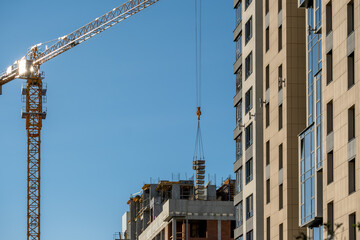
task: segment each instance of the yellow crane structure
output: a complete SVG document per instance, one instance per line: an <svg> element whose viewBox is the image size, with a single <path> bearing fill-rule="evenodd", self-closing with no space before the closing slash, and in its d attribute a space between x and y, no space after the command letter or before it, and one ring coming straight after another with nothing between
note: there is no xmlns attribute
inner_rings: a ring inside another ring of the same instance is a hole
<svg viewBox="0 0 360 240"><path fill-rule="evenodd" d="M160 0L129 0L129 1L114 9L73 32L69 34L59 38L49 47L41 43L31 47L27 54L22 58L7 68L6 72L0 75L0 94L2 94L2 86L10 82L15 79L22 79L26 80L26 88L23 89L23 93L26 97L26 109L22 114L23 118L26 118L27 142L27 240L40 240L40 195L41 143L41 136L42 120L46 118L46 111L43 111L43 96L47 93L43 86L44 73L39 70L42 64L67 51L93 37L159 1Z"/></svg>

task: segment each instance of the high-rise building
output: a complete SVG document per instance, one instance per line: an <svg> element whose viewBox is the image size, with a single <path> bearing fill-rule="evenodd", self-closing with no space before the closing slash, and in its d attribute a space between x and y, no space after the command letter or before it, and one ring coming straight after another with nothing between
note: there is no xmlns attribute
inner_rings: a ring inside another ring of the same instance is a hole
<svg viewBox="0 0 360 240"><path fill-rule="evenodd" d="M236 76L236 94L234 98L234 105L236 109L236 127L234 131L234 138L236 142L236 160L234 164L234 170L236 174L236 193L234 200L237 213L234 239L291 239L302 230L299 226L298 201L299 178L297 157L298 153L297 145L299 132L305 128L306 100L306 84L304 80L306 75L305 28L305 13L299 9L296 1L274 0L253 1L245 0L235 0L234 4L236 25L233 39L236 43L236 60L234 64L234 72Z"/></svg>
<svg viewBox="0 0 360 240"><path fill-rule="evenodd" d="M263 66L264 76L262 83L264 87L261 103L264 110L263 118L264 124L263 130L264 134L263 144L264 148L264 161L263 166L265 170L263 179L264 191L264 239L292 239L303 230L299 227L298 200L299 179L297 158L298 154L297 144L299 133L305 128L306 98L305 90L306 66L305 37L305 13L297 7L297 1L275 0L263 0L264 6L264 24L263 28L264 38L263 50L264 60Z"/></svg>
<svg viewBox="0 0 360 240"><path fill-rule="evenodd" d="M236 50L234 68L234 73L236 76L236 94L234 98L234 106L236 109L236 127L234 130L234 139L236 142L236 160L234 164L234 170L236 174L236 194L234 201L236 212L236 227L234 237L237 239L263 239L263 233L264 225L263 218L264 214L263 183L263 113L263 108L261 108L258 101L263 95L263 17L263 6L262 1L248 0L234 0L235 18L235 29L233 35L233 39L236 43Z"/></svg>
<svg viewBox="0 0 360 240"><path fill-rule="evenodd" d="M315 240L326 238L334 234L343 238L352 240L359 239L359 233L353 225L359 221L360 205L360 192L359 181L360 165L356 157L359 144L356 139L360 132L356 126L359 121L359 76L358 71L360 62L359 41L357 40L360 26L360 0L298 0L299 8L305 8L306 16L306 26L307 78L307 127L299 136L300 192L299 225L307 227L307 234Z"/></svg>

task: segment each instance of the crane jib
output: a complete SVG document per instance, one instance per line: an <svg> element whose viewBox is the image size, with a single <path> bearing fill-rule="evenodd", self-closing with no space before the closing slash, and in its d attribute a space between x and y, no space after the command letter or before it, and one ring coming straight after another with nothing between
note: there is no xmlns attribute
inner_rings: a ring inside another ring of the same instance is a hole
<svg viewBox="0 0 360 240"><path fill-rule="evenodd" d="M96 19L73 32L69 34L59 38L58 41L44 51L40 52L37 47L32 47L29 53L24 57L29 59L31 55L35 51L39 51L38 52L34 58L32 58L34 65L40 65L65 52L102 32L122 21L137 13L146 8L159 1L160 0L131 0L127 2ZM5 84L19 77L17 63L21 60L18 60L12 65L7 69L11 68L11 71L7 71L0 75L0 86Z"/></svg>

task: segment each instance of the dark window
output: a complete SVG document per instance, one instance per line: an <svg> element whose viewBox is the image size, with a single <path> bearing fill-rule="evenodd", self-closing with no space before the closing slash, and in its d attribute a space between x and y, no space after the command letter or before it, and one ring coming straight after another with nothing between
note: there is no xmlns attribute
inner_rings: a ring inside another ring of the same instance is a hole
<svg viewBox="0 0 360 240"><path fill-rule="evenodd" d="M266 221L266 239L269 240L270 240L271 235L270 234L270 217L268 217Z"/></svg>
<svg viewBox="0 0 360 240"><path fill-rule="evenodd" d="M247 184L252 181L253 177L253 160L252 158L250 159L246 162L245 168L246 174L245 172L246 176L246 184Z"/></svg>
<svg viewBox="0 0 360 240"><path fill-rule="evenodd" d="M252 88L250 88L245 94L245 114L247 114L252 108L252 99L253 98L252 94L253 96L252 92Z"/></svg>
<svg viewBox="0 0 360 240"><path fill-rule="evenodd" d="M269 103L266 103L265 106L265 111L266 117L265 115L266 119L266 128L269 126L270 122L270 110Z"/></svg>
<svg viewBox="0 0 360 240"><path fill-rule="evenodd" d="M205 238L206 236L207 226L207 222L204 220L199 220L197 221L190 221L190 237L195 238Z"/></svg>
<svg viewBox="0 0 360 240"><path fill-rule="evenodd" d="M278 0L278 11L279 13L282 9L282 0Z"/></svg>
<svg viewBox="0 0 360 240"><path fill-rule="evenodd" d="M279 170L283 168L283 144L280 144L279 147Z"/></svg>
<svg viewBox="0 0 360 240"><path fill-rule="evenodd" d="M266 204L270 203L270 179L269 179L267 180L266 181Z"/></svg>
<svg viewBox="0 0 360 240"><path fill-rule="evenodd" d="M283 104L279 105L279 130L281 130L283 126L283 109L282 105Z"/></svg>
<svg viewBox="0 0 360 240"><path fill-rule="evenodd" d="M349 194L353 193L354 191L355 193L355 187L356 183L355 185L356 180L355 169L355 159L354 159L350 161L349 162L349 167L348 167L349 169L348 178Z"/></svg>
<svg viewBox="0 0 360 240"><path fill-rule="evenodd" d="M282 89L283 79L282 65L281 64L278 68L278 90L280 91Z"/></svg>
<svg viewBox="0 0 360 240"><path fill-rule="evenodd" d="M279 227L279 240L283 240L283 224L280 224Z"/></svg>
<svg viewBox="0 0 360 240"><path fill-rule="evenodd" d="M279 26L278 31L278 51L280 52L282 48L282 26L283 25Z"/></svg>
<svg viewBox="0 0 360 240"><path fill-rule="evenodd" d="M266 53L269 49L269 41L270 43L269 36L270 38L269 33L269 27L267 27L265 31L265 35L266 39L265 43L265 47Z"/></svg>
<svg viewBox="0 0 360 240"><path fill-rule="evenodd" d="M250 17L250 19L246 22L245 27L245 45L247 44L252 37L252 17Z"/></svg>
<svg viewBox="0 0 360 240"><path fill-rule="evenodd" d="M250 125L246 127L245 132L245 149L247 149L252 145L253 141L253 129L252 129L253 127L251 123Z"/></svg>
<svg viewBox="0 0 360 240"><path fill-rule="evenodd" d="M283 184L280 184L279 187L279 210L283 209Z"/></svg>
<svg viewBox="0 0 360 240"><path fill-rule="evenodd" d="M247 9L250 4L251 4L252 0L245 0L245 11Z"/></svg>
<svg viewBox="0 0 360 240"><path fill-rule="evenodd" d="M329 184L333 182L333 151L332 151L327 154L327 183Z"/></svg>
<svg viewBox="0 0 360 240"><path fill-rule="evenodd" d="M265 15L269 13L269 0L265 0Z"/></svg>
<svg viewBox="0 0 360 240"><path fill-rule="evenodd" d="M270 163L270 140L266 142L266 165L269 165Z"/></svg>
<svg viewBox="0 0 360 240"><path fill-rule="evenodd" d="M349 89L353 86L355 82L354 80L355 76L354 61L354 52L352 53L348 56L348 89Z"/></svg>
<svg viewBox="0 0 360 240"><path fill-rule="evenodd" d="M269 69L269 65L267 65L265 71L265 82L266 90L268 90L270 86L270 76Z"/></svg>
<svg viewBox="0 0 360 240"><path fill-rule="evenodd" d="M246 198L246 219L248 219L252 217L253 215L253 195L250 195L250 196Z"/></svg>
<svg viewBox="0 0 360 240"><path fill-rule="evenodd" d="M355 106L353 106L349 109L348 110L348 140L351 141L354 137L355 139Z"/></svg>
<svg viewBox="0 0 360 240"><path fill-rule="evenodd" d="M333 202L331 202L327 204L327 215L328 213L327 220L328 225L329 223L328 230L328 237L334 230L334 211Z"/></svg>
<svg viewBox="0 0 360 240"><path fill-rule="evenodd" d="M356 240L356 213L353 213L349 215L349 240Z"/></svg>
<svg viewBox="0 0 360 240"><path fill-rule="evenodd" d="M354 5L353 1L350 1L347 5L347 25L348 35L350 35L354 30Z"/></svg>
<svg viewBox="0 0 360 240"><path fill-rule="evenodd" d="M329 2L326 6L326 34L329 34L332 30L332 5L330 0Z"/></svg>
<svg viewBox="0 0 360 240"><path fill-rule="evenodd" d="M246 57L245 62L245 81L252 73L253 69L252 56L252 52Z"/></svg>
<svg viewBox="0 0 360 240"><path fill-rule="evenodd" d="M332 51L330 51L330 52L326 54L326 69L327 73L326 77L327 79L327 83L328 85L331 81L332 83L333 77L333 58Z"/></svg>
<svg viewBox="0 0 360 240"><path fill-rule="evenodd" d="M331 102L327 103L327 134L331 133L333 130L333 101L329 101Z"/></svg>

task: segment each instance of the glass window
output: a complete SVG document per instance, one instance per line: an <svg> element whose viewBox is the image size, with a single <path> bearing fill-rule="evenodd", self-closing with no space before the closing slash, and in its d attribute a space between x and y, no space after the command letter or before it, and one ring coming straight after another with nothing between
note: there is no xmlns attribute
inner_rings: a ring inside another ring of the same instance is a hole
<svg viewBox="0 0 360 240"><path fill-rule="evenodd" d="M269 13L269 0L265 0L265 15Z"/></svg>
<svg viewBox="0 0 360 240"><path fill-rule="evenodd" d="M250 88L245 94L245 114L247 114L252 108L252 104L253 106L252 101L253 96L252 92L252 88Z"/></svg>
<svg viewBox="0 0 360 240"><path fill-rule="evenodd" d="M329 2L326 6L326 34L330 34L328 33L332 32L332 5L330 0Z"/></svg>
<svg viewBox="0 0 360 240"><path fill-rule="evenodd" d="M266 103L265 106L265 115L266 113L265 117L266 119L265 118L266 122L266 128L269 127L270 123L270 108L269 103Z"/></svg>
<svg viewBox="0 0 360 240"><path fill-rule="evenodd" d="M236 95L242 88L242 65L241 65L237 73L236 74Z"/></svg>
<svg viewBox="0 0 360 240"><path fill-rule="evenodd" d="M245 10L248 8L252 1L253 0L245 0Z"/></svg>
<svg viewBox="0 0 360 240"><path fill-rule="evenodd" d="M316 2L315 7L315 29L319 29L320 28L322 23L321 22L321 1L319 0L314 1Z"/></svg>
<svg viewBox="0 0 360 240"><path fill-rule="evenodd" d="M253 215L253 195L250 195L250 196L246 198L246 219L248 219L252 217Z"/></svg>
<svg viewBox="0 0 360 240"><path fill-rule="evenodd" d="M333 102L332 100L328 103L327 104L327 134L331 133L333 130Z"/></svg>
<svg viewBox="0 0 360 240"><path fill-rule="evenodd" d="M280 144L279 147L279 170L283 168L283 144Z"/></svg>
<svg viewBox="0 0 360 240"><path fill-rule="evenodd" d="M355 159L354 159L350 161L349 162L349 169L348 178L349 194L350 194L354 192L355 192L356 179L355 170Z"/></svg>
<svg viewBox="0 0 360 240"><path fill-rule="evenodd" d="M280 224L279 227L279 240L283 240L283 224Z"/></svg>
<svg viewBox="0 0 360 240"><path fill-rule="evenodd" d="M352 106L352 107L348 109L348 140L350 141L355 138L355 106Z"/></svg>
<svg viewBox="0 0 360 240"><path fill-rule="evenodd" d="M270 190L271 192L270 187L270 179L267 179L266 182L266 204L270 203Z"/></svg>
<svg viewBox="0 0 360 240"><path fill-rule="evenodd" d="M246 184L247 184L252 181L253 177L253 159L252 158L250 159L246 162L245 170L246 172Z"/></svg>
<svg viewBox="0 0 360 240"><path fill-rule="evenodd" d="M245 132L245 139L246 137L245 142L246 140L245 145L245 149L247 149L252 145L253 141L253 131L252 127L253 129L252 123L246 127Z"/></svg>
<svg viewBox="0 0 360 240"><path fill-rule="evenodd" d="M270 86L270 78L269 65L267 65L265 71L265 84L266 88L264 89L268 90Z"/></svg>
<svg viewBox="0 0 360 240"><path fill-rule="evenodd" d="M354 56L354 52L352 53L348 56L348 89L350 89L354 84L355 73Z"/></svg>
<svg viewBox="0 0 360 240"><path fill-rule="evenodd" d="M282 103L280 106L279 104L278 112L279 116L278 114L278 119L279 123L278 121L279 126L279 130L281 130L283 126L283 108Z"/></svg>
<svg viewBox="0 0 360 240"><path fill-rule="evenodd" d="M270 222L270 218L269 216L266 220L266 240L270 240L271 239L270 228L271 230Z"/></svg>
<svg viewBox="0 0 360 240"><path fill-rule="evenodd" d="M282 0L278 0L278 11L279 13L282 9Z"/></svg>
<svg viewBox="0 0 360 240"><path fill-rule="evenodd" d="M266 161L266 165L269 165L270 163L270 140L266 142L266 150L265 148L266 152L266 156L265 154Z"/></svg>
<svg viewBox="0 0 360 240"><path fill-rule="evenodd" d="M332 83L333 77L333 55L331 50L330 52L326 54L326 70L327 76L326 74L327 79L327 83L328 85L331 81Z"/></svg>
<svg viewBox="0 0 360 240"><path fill-rule="evenodd" d="M252 56L252 52L246 57L245 62L245 81L252 73L253 69Z"/></svg>
<svg viewBox="0 0 360 240"><path fill-rule="evenodd" d="M347 6L347 23L348 35L350 35L354 30L354 5L353 1L350 1Z"/></svg>
<svg viewBox="0 0 360 240"><path fill-rule="evenodd" d="M323 237L323 227L321 224L319 227L315 227L312 229L313 235L313 240L321 240L325 239Z"/></svg>
<svg viewBox="0 0 360 240"><path fill-rule="evenodd" d="M322 72L320 71L316 76L316 153L317 165L317 169L320 169L323 165L322 141L323 137L322 135L323 130L322 129Z"/></svg>
<svg viewBox="0 0 360 240"><path fill-rule="evenodd" d="M237 205L236 206L236 227L239 227L243 225L243 203L242 201Z"/></svg>
<svg viewBox="0 0 360 240"><path fill-rule="evenodd" d="M237 126L242 123L242 98L236 106L236 126Z"/></svg>
<svg viewBox="0 0 360 240"><path fill-rule="evenodd" d="M300 189L301 203L300 207L301 209L301 224L304 224L315 218L315 159L314 136L314 127L311 127L305 131L300 137L301 140L300 145L300 150L301 154L300 161L300 175L301 191Z"/></svg>
<svg viewBox="0 0 360 240"><path fill-rule="evenodd" d="M355 212L349 215L349 240L356 240L356 226L355 228L356 222L356 214Z"/></svg>
<svg viewBox="0 0 360 240"><path fill-rule="evenodd" d="M237 193L241 192L243 188L243 167L239 167L241 168L236 172L236 189Z"/></svg>
<svg viewBox="0 0 360 240"><path fill-rule="evenodd" d="M240 34L236 41L236 60L238 60L242 54L242 33L240 33Z"/></svg>
<svg viewBox="0 0 360 240"><path fill-rule="evenodd" d="M235 25L236 27L241 23L242 19L242 2L241 0L237 6L236 5L235 14Z"/></svg>
<svg viewBox="0 0 360 240"><path fill-rule="evenodd" d="M242 133L237 137L236 142L236 160L242 159L241 158L243 154L242 143L243 142L242 139Z"/></svg>
<svg viewBox="0 0 360 240"><path fill-rule="evenodd" d="M333 182L333 151L332 151L327 154L327 184L329 184Z"/></svg>
<svg viewBox="0 0 360 240"><path fill-rule="evenodd" d="M265 31L265 39L266 37L265 42L265 51L267 52L269 49L270 42L270 38L269 34L270 35L269 31L269 27L267 27Z"/></svg>
<svg viewBox="0 0 360 240"><path fill-rule="evenodd" d="M279 210L283 209L283 184L280 184L279 187Z"/></svg>
<svg viewBox="0 0 360 240"><path fill-rule="evenodd" d="M252 17L250 17L250 19L246 22L245 27L245 45L247 44L252 37Z"/></svg>
<svg viewBox="0 0 360 240"><path fill-rule="evenodd" d="M332 234L334 230L334 209L333 202L329 202L327 205L327 214L328 214L327 218L327 222L329 225L327 230L328 234L328 238L329 237L331 232Z"/></svg>
<svg viewBox="0 0 360 240"><path fill-rule="evenodd" d="M278 27L278 51L280 52L282 48L282 25Z"/></svg>

